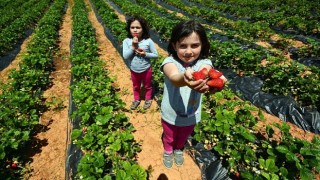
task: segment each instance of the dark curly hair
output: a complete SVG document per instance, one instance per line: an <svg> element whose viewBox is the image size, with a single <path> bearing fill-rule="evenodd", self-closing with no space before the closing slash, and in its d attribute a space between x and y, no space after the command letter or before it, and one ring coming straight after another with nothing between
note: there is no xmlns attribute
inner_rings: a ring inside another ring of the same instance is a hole
<svg viewBox="0 0 320 180"><path fill-rule="evenodd" d="M142 28L142 39L146 39L150 38L149 27L149 26L146 20L140 16L139 16L136 15L131 17L127 20L126 25L126 30L128 34L127 35L128 38L133 38L132 34L130 32L130 26L133 21L137 20L141 24Z"/></svg>

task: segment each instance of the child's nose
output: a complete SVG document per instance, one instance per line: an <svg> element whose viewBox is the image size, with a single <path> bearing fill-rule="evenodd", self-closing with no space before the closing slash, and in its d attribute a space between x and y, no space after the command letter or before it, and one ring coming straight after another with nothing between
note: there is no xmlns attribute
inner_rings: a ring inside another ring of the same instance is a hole
<svg viewBox="0 0 320 180"><path fill-rule="evenodd" d="M185 55L192 55L192 53L193 53L191 48L187 48L185 52Z"/></svg>

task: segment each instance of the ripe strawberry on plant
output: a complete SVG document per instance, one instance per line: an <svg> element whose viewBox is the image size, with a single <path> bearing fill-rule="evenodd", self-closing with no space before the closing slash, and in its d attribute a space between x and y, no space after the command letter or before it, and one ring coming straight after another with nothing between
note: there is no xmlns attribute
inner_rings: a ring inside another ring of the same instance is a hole
<svg viewBox="0 0 320 180"><path fill-rule="evenodd" d="M17 168L18 165L15 163L14 163L10 166L13 168Z"/></svg>
<svg viewBox="0 0 320 180"><path fill-rule="evenodd" d="M212 88L222 89L224 86L224 81L222 79L218 78L214 79L211 79L207 81L207 85Z"/></svg>
<svg viewBox="0 0 320 180"><path fill-rule="evenodd" d="M240 173L238 172L236 172L235 175L237 178L240 178Z"/></svg>
<svg viewBox="0 0 320 180"><path fill-rule="evenodd" d="M194 73L193 71L193 80L197 81L198 80L207 78L206 77L206 76L203 72L199 71L195 71Z"/></svg>
<svg viewBox="0 0 320 180"><path fill-rule="evenodd" d="M212 69L209 70L208 74L210 78L215 79L221 77L223 74L219 71L216 70L212 68Z"/></svg>
<svg viewBox="0 0 320 180"><path fill-rule="evenodd" d="M18 166L18 162L16 161L14 161L11 165L12 168L17 168Z"/></svg>

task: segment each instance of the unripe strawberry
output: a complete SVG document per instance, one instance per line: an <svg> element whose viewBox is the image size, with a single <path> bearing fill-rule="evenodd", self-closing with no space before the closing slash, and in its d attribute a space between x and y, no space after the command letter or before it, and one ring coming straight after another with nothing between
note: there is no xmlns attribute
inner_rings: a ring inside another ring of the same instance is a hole
<svg viewBox="0 0 320 180"><path fill-rule="evenodd" d="M83 127L82 132L83 130L84 135L87 131L87 127Z"/></svg>

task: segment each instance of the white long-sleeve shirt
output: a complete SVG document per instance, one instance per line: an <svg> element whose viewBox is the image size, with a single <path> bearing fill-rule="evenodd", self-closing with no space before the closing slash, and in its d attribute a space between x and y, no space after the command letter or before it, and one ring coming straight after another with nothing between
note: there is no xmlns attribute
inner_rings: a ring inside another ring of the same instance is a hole
<svg viewBox="0 0 320 180"><path fill-rule="evenodd" d="M123 57L128 63L131 70L137 73L140 73L146 71L151 65L150 59L152 58L156 58L158 57L158 53L155 47L155 45L151 38L141 40L138 44L138 47L145 50L147 56L143 57L135 54L135 52L132 46L132 38L126 38L123 42Z"/></svg>

